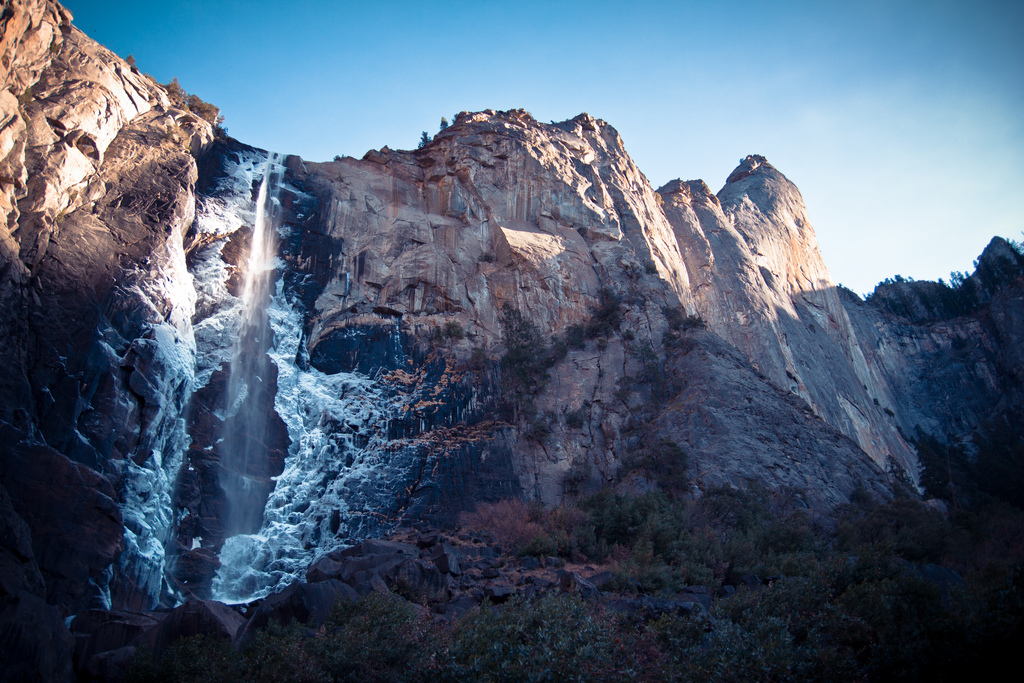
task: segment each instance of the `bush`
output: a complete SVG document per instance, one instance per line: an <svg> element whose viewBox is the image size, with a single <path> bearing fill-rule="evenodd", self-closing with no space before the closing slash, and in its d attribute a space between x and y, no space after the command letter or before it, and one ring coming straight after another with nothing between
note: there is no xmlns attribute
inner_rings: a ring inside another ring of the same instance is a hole
<svg viewBox="0 0 1024 683"><path fill-rule="evenodd" d="M391 595L370 593L355 602L339 600L311 649L334 681L350 681L354 683L424 680L434 647L427 622L423 622L408 603Z"/></svg>
<svg viewBox="0 0 1024 683"><path fill-rule="evenodd" d="M530 520L529 505L523 500L516 498L511 498L492 503L479 503L473 512L465 512L460 515L460 522L463 526L479 532L486 532L506 550L513 549L525 544L541 531L540 524Z"/></svg>
<svg viewBox="0 0 1024 683"><path fill-rule="evenodd" d="M587 329L584 324L576 323L568 327L566 331L566 341L569 346L573 348L582 350L586 347Z"/></svg>
<svg viewBox="0 0 1024 683"><path fill-rule="evenodd" d="M586 406L582 406L578 409L573 411L569 411L565 413L565 423L568 428L576 429L580 429L585 425L588 413Z"/></svg>
<svg viewBox="0 0 1024 683"><path fill-rule="evenodd" d="M648 440L642 443L623 460L623 472L640 472L647 478L655 482L667 492L675 494L685 493L689 488L689 479L687 475L688 461L686 453L675 443L668 439L663 438L658 440Z"/></svg>
<svg viewBox="0 0 1024 683"><path fill-rule="evenodd" d="M197 635L175 641L159 659L153 659L145 648L137 650L125 678L132 683L209 683L238 680L241 672L240 659L228 640L216 639L203 635Z"/></svg>
<svg viewBox="0 0 1024 683"><path fill-rule="evenodd" d="M600 291L601 304L593 310L591 319L586 325L584 335L588 338L607 337L617 331L622 319L620 311L621 298L613 291L605 288Z"/></svg>
<svg viewBox="0 0 1024 683"><path fill-rule="evenodd" d="M550 594L538 600L528 601L514 598L499 609L486 606L472 610L455 625L444 663L448 680L474 682L479 681L508 682L535 681L591 681L612 674L612 654L615 650L610 625L578 598L566 595Z"/></svg>
<svg viewBox="0 0 1024 683"><path fill-rule="evenodd" d="M444 334L446 338L460 340L464 338L465 334L462 325L456 321L449 321L445 323L444 330Z"/></svg>
<svg viewBox="0 0 1024 683"><path fill-rule="evenodd" d="M545 346L537 326L531 321L525 318L519 310L506 303L502 308L499 317L502 341L506 348L506 352L501 361L503 371L503 382L508 393L516 405L520 406L535 393L546 379L546 360Z"/></svg>
<svg viewBox="0 0 1024 683"><path fill-rule="evenodd" d="M191 112L213 125L219 126L224 120L219 114L219 109L215 106L204 101L196 95L187 93L181 86L176 77L162 86L166 92L169 99L174 106Z"/></svg>

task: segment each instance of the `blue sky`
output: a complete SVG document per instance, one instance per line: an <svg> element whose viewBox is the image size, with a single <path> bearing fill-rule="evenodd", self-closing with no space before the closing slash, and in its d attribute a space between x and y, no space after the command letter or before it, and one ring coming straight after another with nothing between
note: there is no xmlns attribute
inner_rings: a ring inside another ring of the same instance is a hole
<svg viewBox="0 0 1024 683"><path fill-rule="evenodd" d="M921 279L947 278L950 270L966 270L994 234L1022 240L1024 212L1024 3L1018 2L644 2L460 2L358 2L266 1L140 2L66 0L79 28L123 57L133 53L140 69L165 82L175 75L186 89L221 107L230 134L247 143L317 161L343 154L359 157L372 147L413 148L423 130L435 133L440 118L464 110L525 108L542 121L566 119L585 111L616 126L632 156L656 188L674 178L702 178L716 191L745 154L762 154L801 188L827 264L836 280L863 294L894 273Z"/></svg>

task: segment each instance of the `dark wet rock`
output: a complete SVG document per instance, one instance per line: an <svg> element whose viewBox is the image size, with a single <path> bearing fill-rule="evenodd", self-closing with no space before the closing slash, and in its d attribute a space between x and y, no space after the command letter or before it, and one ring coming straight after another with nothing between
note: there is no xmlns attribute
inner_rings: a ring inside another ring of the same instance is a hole
<svg viewBox="0 0 1024 683"><path fill-rule="evenodd" d="M486 586L483 590L483 595L493 603L498 604L505 602L515 594L513 587L496 585L497 586Z"/></svg>
<svg viewBox="0 0 1024 683"><path fill-rule="evenodd" d="M519 564L522 569L526 571L537 569L540 565L539 561L536 557L532 556L524 556L519 559Z"/></svg>
<svg viewBox="0 0 1024 683"><path fill-rule="evenodd" d="M45 598L45 585L34 556L31 535L27 525L15 511L5 488L0 485L0 596L16 594L23 591Z"/></svg>
<svg viewBox="0 0 1024 683"><path fill-rule="evenodd" d="M688 616L701 613L705 610L699 602L664 599L643 596L641 597L618 597L605 600L601 603L608 609L625 613L647 622L654 621L665 615L676 616Z"/></svg>
<svg viewBox="0 0 1024 683"><path fill-rule="evenodd" d="M75 651L74 656L77 667L81 668L95 655L126 647L145 632L158 626L165 613L146 613L90 609L76 615L70 626L71 632L75 639Z"/></svg>
<svg viewBox="0 0 1024 683"><path fill-rule="evenodd" d="M744 587L751 590L755 590L761 588L764 584L761 578L752 574L744 574L740 575L729 575L722 584L737 587Z"/></svg>
<svg viewBox="0 0 1024 683"><path fill-rule="evenodd" d="M601 589L613 582L615 579L614 573L607 571L591 575L588 579L596 588Z"/></svg>
<svg viewBox="0 0 1024 683"><path fill-rule="evenodd" d="M106 583L105 571L122 550L123 528L114 490L108 480L90 468L72 461L52 448L22 440L0 444L0 482L10 495L11 506L30 530L34 556L46 585L46 602L59 605L69 613L77 612L99 596L97 587ZM14 439L13 430L0 427L0 439Z"/></svg>
<svg viewBox="0 0 1024 683"><path fill-rule="evenodd" d="M453 620L460 617L478 604L478 600L468 596L464 596L447 602L440 603L434 606L433 611L446 616Z"/></svg>
<svg viewBox="0 0 1024 683"><path fill-rule="evenodd" d="M0 659L4 681L50 681L61 682L74 680L72 665L74 639L66 627L57 608L47 604L38 596L23 591L17 594L0 597Z"/></svg>
<svg viewBox="0 0 1024 683"><path fill-rule="evenodd" d="M264 629L271 621L284 625L293 621L305 624L311 628L317 628L325 622L336 602L340 600L356 601L359 595L351 586L333 579L313 583L296 582L290 585L281 592L266 597L238 633L236 641L241 644L248 642L257 629Z"/></svg>
<svg viewBox="0 0 1024 683"><path fill-rule="evenodd" d="M437 544L440 542L440 536L438 530L430 530L422 533L417 537L416 542L417 546L422 549L428 548Z"/></svg>
<svg viewBox="0 0 1024 683"><path fill-rule="evenodd" d="M190 600L170 612L159 624L140 635L132 644L138 647L147 647L154 657L160 657L172 643L183 638L201 634L219 640L233 641L244 622L244 618L238 611L220 602L201 600Z"/></svg>
<svg viewBox="0 0 1024 683"><path fill-rule="evenodd" d="M453 547L447 544L439 544L433 548L431 559L440 572L457 576L461 574L461 569L459 559L460 553Z"/></svg>
<svg viewBox="0 0 1024 683"><path fill-rule="evenodd" d="M111 683L119 683L126 679L128 669L136 655L136 648L132 646L126 646L118 649L99 653L91 657L80 667L81 677L87 680L100 681Z"/></svg>
<svg viewBox="0 0 1024 683"><path fill-rule="evenodd" d="M713 597L709 588L705 586L687 586L682 591L683 600L690 600L701 604L705 610L710 610L713 603Z"/></svg>

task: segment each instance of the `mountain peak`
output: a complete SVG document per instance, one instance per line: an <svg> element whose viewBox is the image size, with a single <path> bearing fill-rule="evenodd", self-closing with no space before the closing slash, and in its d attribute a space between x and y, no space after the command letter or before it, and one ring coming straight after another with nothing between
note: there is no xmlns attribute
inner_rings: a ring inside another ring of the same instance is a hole
<svg viewBox="0 0 1024 683"><path fill-rule="evenodd" d="M759 172L774 171L779 172L767 160L765 156L754 154L741 159L738 166L729 176L726 181L727 185L741 180Z"/></svg>

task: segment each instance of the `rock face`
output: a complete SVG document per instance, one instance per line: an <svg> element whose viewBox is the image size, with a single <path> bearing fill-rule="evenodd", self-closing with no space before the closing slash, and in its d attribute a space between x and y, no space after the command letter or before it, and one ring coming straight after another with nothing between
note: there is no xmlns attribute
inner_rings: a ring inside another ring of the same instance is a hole
<svg viewBox="0 0 1024 683"><path fill-rule="evenodd" d="M977 272L954 291L940 284L897 282L882 286L866 303L834 284L822 260L799 191L761 156L746 157L716 196L702 181L674 181L654 192L610 125L587 115L544 125L523 111L465 113L415 153L385 149L318 165L214 137L211 125L171 103L162 88L76 30L58 3L7 2L1 21L0 199L7 225L0 238L0 425L0 605L7 642L48 641L55 653L71 648L62 618L91 608L134 612L193 598L245 601L342 562L344 548L410 520L446 523L481 501L521 495L551 504L607 485L667 488L673 495L698 496L710 487L759 485L784 492L818 514L828 514L858 487L889 496L895 475L917 481L917 454L903 437L919 430L960 442L996 424L1019 432L1024 374L1024 256L998 239L982 254ZM458 574L460 558L443 551L429 561L396 562L424 580ZM225 528L228 509L239 505L228 478L251 482L255 507L235 529ZM277 259L253 265L252 242L269 211L277 240ZM244 290L248 271L269 266L268 285L255 318ZM69 670L33 650L24 666L57 680ZM504 361L516 320L530 345L514 364ZM634 465L657 457L662 471L681 470L685 454L690 471L661 481ZM231 368L241 352L250 371L243 392L232 390ZM227 462L230 438L247 442L245 463ZM265 418L257 432L235 419L242 409ZM23 616L37 606L45 617L30 626Z"/></svg>
<svg viewBox="0 0 1024 683"><path fill-rule="evenodd" d="M190 327L194 297L185 264L183 237L194 220L195 155L213 139L211 126L189 112L172 107L162 88L71 26L71 14L54 2L7 2L1 20L4 85L0 93L0 182L6 229L0 232L0 347L6 359L0 378L0 416L5 432L2 448L4 481L18 514L28 523L49 599L66 612L88 604L152 605L161 593L164 545L171 530L170 492L185 439L181 413L189 394L194 363ZM16 467L20 457L38 465L31 468ZM69 537L64 521L81 525ZM112 542L107 530L110 523L117 529ZM84 562L89 571L67 568Z"/></svg>
<svg viewBox="0 0 1024 683"><path fill-rule="evenodd" d="M883 469L897 469L916 479L915 456L896 429L896 422L883 411L895 404L886 380L871 371L838 291L821 258L799 190L761 156L750 156L743 160L716 197L703 182L672 182L659 190L665 199L666 212L685 251L685 261L691 274L698 308L711 329L738 348L773 384L803 398L817 416L856 442Z"/></svg>
<svg viewBox="0 0 1024 683"><path fill-rule="evenodd" d="M1002 238L994 238L977 261L977 271L956 288L932 282L894 282L880 285L865 303L854 296L844 297L844 305L864 348L866 361L890 388L895 419L906 434L926 433L945 441L965 445L970 453L974 439L1001 432L1019 435L1024 419L1024 354L1021 343L1024 332L1024 257Z"/></svg>

